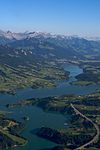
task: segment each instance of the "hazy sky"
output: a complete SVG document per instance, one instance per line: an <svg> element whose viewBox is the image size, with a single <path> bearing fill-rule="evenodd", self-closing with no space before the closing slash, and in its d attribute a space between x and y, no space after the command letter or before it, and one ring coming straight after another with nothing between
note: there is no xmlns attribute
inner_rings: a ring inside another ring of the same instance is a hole
<svg viewBox="0 0 100 150"><path fill-rule="evenodd" d="M43 31L61 34L74 35L98 36L100 36L100 0L0 0L0 29L3 30L9 30L18 32L22 31L22 32L27 30L30 31Z"/></svg>

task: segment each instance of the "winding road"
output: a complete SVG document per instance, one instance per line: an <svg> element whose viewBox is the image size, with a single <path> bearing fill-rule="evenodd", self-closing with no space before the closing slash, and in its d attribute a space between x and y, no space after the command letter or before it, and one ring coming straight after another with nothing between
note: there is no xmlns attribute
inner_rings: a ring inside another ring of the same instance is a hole
<svg viewBox="0 0 100 150"><path fill-rule="evenodd" d="M100 131L98 125L91 120L91 119L87 117L83 114L76 108L75 107L71 102L71 107L74 109L75 113L79 115L84 118L90 122L92 122L90 123L94 125L92 126L94 126L96 130L96 135L93 137L94 138L85 144L75 149L76 150L81 150L85 148L87 146L95 142L95 140L96 142L99 137L100 133Z"/></svg>

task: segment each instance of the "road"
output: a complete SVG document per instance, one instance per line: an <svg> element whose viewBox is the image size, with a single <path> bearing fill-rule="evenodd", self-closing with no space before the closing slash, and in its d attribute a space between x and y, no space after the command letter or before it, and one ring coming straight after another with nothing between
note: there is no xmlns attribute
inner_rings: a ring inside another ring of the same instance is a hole
<svg viewBox="0 0 100 150"><path fill-rule="evenodd" d="M85 144L75 149L76 150L81 150L85 148L87 146L95 142L95 140L96 142L99 137L100 133L100 131L98 125L91 120L91 119L87 117L83 114L76 108L75 107L71 102L71 107L74 109L75 113L79 115L84 118L90 122L92 123L90 124L94 124L93 125L96 130L96 135L93 137L94 138Z"/></svg>

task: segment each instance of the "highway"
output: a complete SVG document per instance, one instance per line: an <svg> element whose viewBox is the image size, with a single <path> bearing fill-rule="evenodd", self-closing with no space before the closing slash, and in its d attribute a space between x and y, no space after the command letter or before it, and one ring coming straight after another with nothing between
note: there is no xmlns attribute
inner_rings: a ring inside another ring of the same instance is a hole
<svg viewBox="0 0 100 150"><path fill-rule="evenodd" d="M93 138L93 139L81 146L75 149L76 150L81 150L85 148L87 146L97 141L99 137L100 133L100 131L98 125L91 120L91 119L87 117L83 114L76 108L75 107L71 102L71 106L74 110L77 115L79 115L84 118L90 122L92 123L90 124L94 124L93 125L96 130L96 134Z"/></svg>

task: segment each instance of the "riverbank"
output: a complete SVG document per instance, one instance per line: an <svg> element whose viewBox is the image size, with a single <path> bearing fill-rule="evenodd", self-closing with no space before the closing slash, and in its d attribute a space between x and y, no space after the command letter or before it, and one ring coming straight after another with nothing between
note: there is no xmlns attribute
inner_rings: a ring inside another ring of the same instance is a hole
<svg viewBox="0 0 100 150"><path fill-rule="evenodd" d="M86 86L82 87L78 86L73 86L69 84L69 81L63 80L58 87L52 88L37 89L33 89L17 90L15 95L3 94L2 92L1 97L0 105L1 104L5 105L9 104L8 107L3 106L1 107L3 110L7 110L12 111L12 115L8 114L9 118L14 118L22 121L23 116L24 117L29 117L29 121L27 121L27 126L25 130L21 133L21 136L26 138L29 140L27 145L23 146L25 147L18 147L13 149L18 150L24 150L41 149L48 148L52 149L52 147L56 146L56 144L38 137L32 132L31 131L36 129L37 128L41 128L42 126L57 130L59 132L69 134L70 134L71 136L72 132L75 139L77 137L77 133L85 135L84 130L84 126L81 124L88 124L81 119L81 118L76 117L76 116L70 107L70 102L73 102L75 106L87 116L90 116L93 120L98 122L99 124L99 110L96 110L96 105L94 108L88 105L94 105L94 100L92 101L93 103L88 104L92 99L87 100L88 98L81 100L84 95L94 92L94 91L100 87L96 85L92 86ZM80 70L80 68L68 64L66 68L67 71L68 67L71 71L70 75L70 81L75 80L75 76L79 74L82 70ZM92 132L89 131L89 135L85 136L87 137L87 136L92 138L94 136L95 130L91 127ZM50 97L50 101L48 101L48 97ZM86 142L87 140L89 138L86 138ZM82 105L79 103L82 102ZM60 115L60 114L64 114L65 115ZM81 127L82 126L81 130L79 127ZM96 100L97 104L98 100ZM93 116L91 115L96 114ZM96 99L96 97L93 98ZM60 95L65 95L63 96ZM44 111L41 110L43 109ZM89 127L90 129L90 124Z"/></svg>
<svg viewBox="0 0 100 150"><path fill-rule="evenodd" d="M21 89L29 87L34 88L32 89L38 88L55 87L56 85L56 81L61 80L68 80L69 78L69 72L65 71L60 65L58 68L58 64L55 63L57 62L53 62L50 64L31 64L28 66L19 66L16 68L13 67L8 65L0 65L0 73L1 71L0 78L0 92L4 93L15 94L16 90L17 89Z"/></svg>
<svg viewBox="0 0 100 150"><path fill-rule="evenodd" d="M7 105L8 108L10 108L14 109L18 107L23 107L31 105L34 105L43 109L46 113L50 112L62 114L65 116L66 115L71 115L70 122L71 120L70 124L67 125L70 127L63 129L65 128L61 128L57 130L52 128L45 127L40 128L40 130L38 130L37 135L43 138L45 138L58 144L65 145L68 147L66 148L75 148L81 145L83 145L89 141L93 138L96 132L93 125L86 119L86 120L80 116L75 116L75 113L73 109L70 104L73 103L76 108L77 108L83 113L91 118L99 125L99 121L98 117L100 117L99 105L100 105L99 101L100 95L100 91L93 92L95 93L84 95L79 95L77 96L72 94L60 96L43 98L41 99L31 99L23 100L15 104ZM62 142L63 143L59 143L57 141ZM54 138L52 137L53 135L54 133ZM69 142L70 140L74 142ZM78 141L80 141L79 143L78 145ZM54 140L58 140L56 141Z"/></svg>
<svg viewBox="0 0 100 150"><path fill-rule="evenodd" d="M6 148L11 147L11 148L19 146L23 146L27 144L28 140L21 136L20 137L20 133L23 129L24 128L24 124L21 124L23 123L17 121L13 119L10 119L5 117L6 115L4 116L0 116L0 136L1 144L2 148Z"/></svg>
<svg viewBox="0 0 100 150"><path fill-rule="evenodd" d="M77 81L74 81L70 84L75 85L79 85L83 86L94 85L99 84L100 86L100 61L92 60L88 61L90 60L86 61L79 61L80 66L83 68L83 73L80 74L76 76Z"/></svg>

